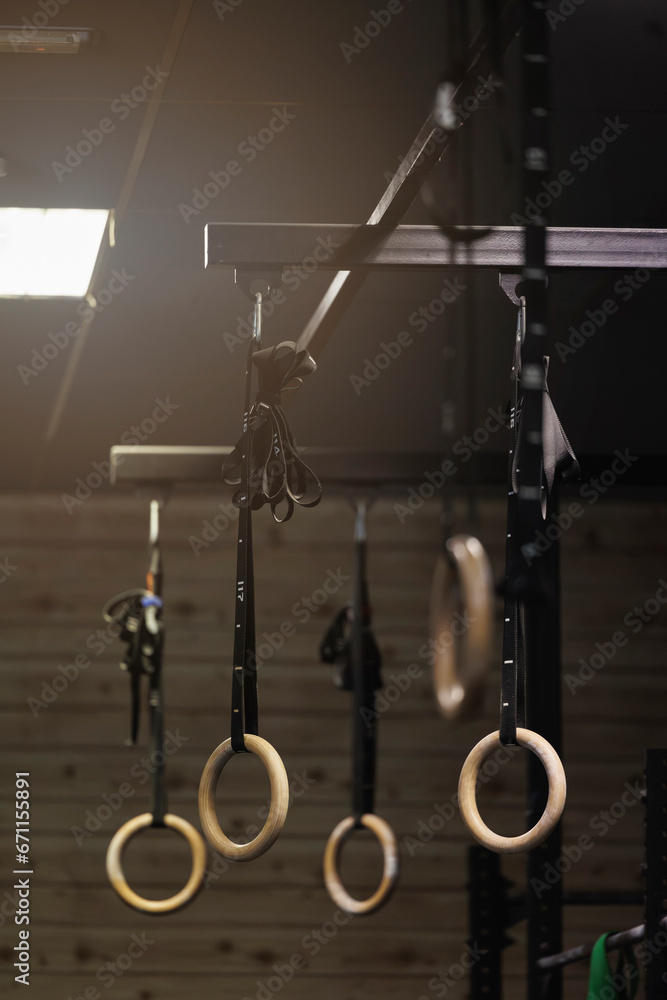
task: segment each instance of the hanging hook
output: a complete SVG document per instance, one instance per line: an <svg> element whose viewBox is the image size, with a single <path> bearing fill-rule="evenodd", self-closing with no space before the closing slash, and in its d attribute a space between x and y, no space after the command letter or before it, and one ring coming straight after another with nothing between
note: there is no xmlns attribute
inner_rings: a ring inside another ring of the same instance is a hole
<svg viewBox="0 0 667 1000"><path fill-rule="evenodd" d="M262 293L258 291L255 294L254 319L253 342L254 350L258 350L261 348L262 338L262 331L261 327L262 315Z"/></svg>
<svg viewBox="0 0 667 1000"><path fill-rule="evenodd" d="M368 513L375 503L378 495L378 490L369 485L361 496L354 491L345 491L347 499L355 514L354 539L355 542L367 542L367 521Z"/></svg>
<svg viewBox="0 0 667 1000"><path fill-rule="evenodd" d="M161 501L155 498L151 500L150 510L149 546L154 547L159 544L159 530L160 528L159 517L161 506Z"/></svg>
<svg viewBox="0 0 667 1000"><path fill-rule="evenodd" d="M522 346L523 344L526 331L526 297L523 293L519 298L520 307L519 311L517 331L517 339Z"/></svg>
<svg viewBox="0 0 667 1000"><path fill-rule="evenodd" d="M367 499L363 498L355 500L354 505L356 513L354 536L354 541L358 543L367 542L367 516L368 504Z"/></svg>

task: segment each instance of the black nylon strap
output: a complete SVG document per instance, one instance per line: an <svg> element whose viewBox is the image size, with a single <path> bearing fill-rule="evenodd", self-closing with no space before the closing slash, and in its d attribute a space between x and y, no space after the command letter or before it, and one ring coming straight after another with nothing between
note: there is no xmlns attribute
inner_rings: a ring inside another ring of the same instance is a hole
<svg viewBox="0 0 667 1000"><path fill-rule="evenodd" d="M153 818L151 826L156 827L164 826L164 816L168 809L164 777L166 758L164 751L164 698L162 680L162 662L164 643L164 632L161 620L161 599L155 610L154 622L157 629L155 633L150 632L150 640L144 644L144 652L150 660L152 671L149 675L149 697L150 743L152 774L149 808ZM155 599L144 598L142 602L146 609L149 599L152 604ZM153 651L148 654L149 644ZM156 590L155 596L159 601L159 596Z"/></svg>
<svg viewBox="0 0 667 1000"><path fill-rule="evenodd" d="M321 486L318 479L298 456L294 439L280 402L282 391L299 388L305 376L316 370L315 362L306 351L297 351L294 342L284 342L272 348L259 350L261 315L261 295L257 295L255 306L255 331L247 353L243 430L242 437L224 463L223 476L226 483L241 484L232 501L239 508L231 712L231 747L236 752L246 752L244 733L258 735L258 708L252 511L269 503L275 520L281 522L291 518L295 503L305 507L315 506L321 500ZM251 407L253 371L258 370L258 389L255 401ZM278 508L284 501L287 511L280 517Z"/></svg>
<svg viewBox="0 0 667 1000"><path fill-rule="evenodd" d="M142 589L133 589L117 595L105 604L102 613L104 620L111 624L120 626L119 638L128 645L120 664L121 669L127 672L130 680L130 736L125 742L129 745L136 745L138 734L140 710L141 676L145 671L141 655L142 626L143 612L141 606L141 599L146 596L150 596L149 591Z"/></svg>
<svg viewBox="0 0 667 1000"><path fill-rule="evenodd" d="M360 825L361 815L374 812L376 760L377 716L375 708L375 691L380 685L381 658L370 627L371 619L366 572L365 510L357 515L356 542L356 566L352 623L351 654L353 689L353 738L352 805L355 822Z"/></svg>
<svg viewBox="0 0 667 1000"><path fill-rule="evenodd" d="M375 693L381 685L381 655L371 627L372 614L369 599L366 565L365 507L360 507L357 512L355 531L355 574L352 605L339 611L334 617L320 645L320 657L323 662L336 664L339 668L335 680L336 686L353 692L352 731L352 813L358 827L362 815L374 812L377 724Z"/></svg>
<svg viewBox="0 0 667 1000"><path fill-rule="evenodd" d="M236 752L247 752L244 739L245 732L258 736L258 693L257 688L254 581L254 565L252 543L252 522L250 488L251 452L250 407L252 379L252 362L256 341L254 337L248 349L245 382L244 416L240 458L241 472L241 489L233 501L239 508L233 660L233 676L231 706L231 733L232 749ZM255 307L256 331L259 321L260 300Z"/></svg>
<svg viewBox="0 0 667 1000"><path fill-rule="evenodd" d="M516 729L525 727L525 662L524 647L519 634L520 613L519 606L511 584L514 558L513 552L517 530L517 499L513 484L518 433L520 350L522 332L522 314L520 310L517 325L517 332L511 378L511 388L509 422L511 437L511 445L509 453L504 600L504 614L502 652L500 712L500 740L503 745L516 745Z"/></svg>
<svg viewBox="0 0 667 1000"><path fill-rule="evenodd" d="M146 581L148 594L140 600L143 611L141 626L141 650L145 672L149 674L149 715L151 763L153 769L149 804L153 827L164 827L164 816L168 809L164 775L166 759L164 751L164 703L162 669L164 642L164 628L162 622L162 588L163 580L161 548L159 538L159 522L160 502L154 499L151 504L151 529L150 533L151 555Z"/></svg>
<svg viewBox="0 0 667 1000"><path fill-rule="evenodd" d="M127 624L136 630L130 637L130 644L122 665L129 672L131 693L131 716L129 745L136 745L138 736L139 728L141 701L141 679L144 668L141 654L142 632L142 616L133 619Z"/></svg>
<svg viewBox="0 0 667 1000"><path fill-rule="evenodd" d="M128 644L120 666L129 673L131 696L130 725L130 746L137 743L141 702L141 677L148 675L149 744L152 773L149 797L149 807L152 817L152 826L164 826L164 816L168 809L167 798L164 782L165 757L164 750L164 701L162 681L162 665L164 642L164 627L162 623L162 563L159 542L156 537L152 544L150 565L147 575L147 589L137 589L124 592L111 599L102 610L105 621L121 626L120 638Z"/></svg>

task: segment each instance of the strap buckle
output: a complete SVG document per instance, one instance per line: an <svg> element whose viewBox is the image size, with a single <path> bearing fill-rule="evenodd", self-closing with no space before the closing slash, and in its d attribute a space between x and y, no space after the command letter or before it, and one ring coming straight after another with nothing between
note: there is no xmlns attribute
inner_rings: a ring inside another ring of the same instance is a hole
<svg viewBox="0 0 667 1000"><path fill-rule="evenodd" d="M250 416L249 424L251 431L256 431L261 427L269 420L271 411L270 404L262 400L256 400L252 408Z"/></svg>

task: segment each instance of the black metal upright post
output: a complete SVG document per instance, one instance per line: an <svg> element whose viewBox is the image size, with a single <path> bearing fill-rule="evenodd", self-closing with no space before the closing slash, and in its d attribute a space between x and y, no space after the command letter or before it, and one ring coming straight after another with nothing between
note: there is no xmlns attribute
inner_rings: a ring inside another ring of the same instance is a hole
<svg viewBox="0 0 667 1000"><path fill-rule="evenodd" d="M665 848L667 841L667 749L647 749L645 759L646 792L645 797L645 851L646 897L645 934L646 1000L664 1000L667 996L667 933L661 923L667 912L667 852Z"/></svg>
<svg viewBox="0 0 667 1000"><path fill-rule="evenodd" d="M547 352L548 335L547 222L543 183L550 178L550 101L549 34L544 0L524 0L522 46L523 196L540 208L525 228L523 286L526 303L526 324L522 350L522 419L529 429L521 443L521 476L518 493L518 520L522 541L535 541L533 534L543 522L539 514L543 454L542 429L544 379L543 360ZM526 568L525 635L526 663L526 715L528 727L544 736L561 755L559 553L557 537L542 555L528 561ZM528 1000L560 1000L563 985L558 971L546 975L537 968L538 958L561 950L562 895L561 879L545 878L548 863L556 867L560 856L560 832L557 827L545 843L529 854L527 899L528 937ZM532 826L543 812L548 798L548 782L541 763L531 754L528 765L528 827ZM544 527L548 533L552 513L557 512L557 499L552 493Z"/></svg>
<svg viewBox="0 0 667 1000"><path fill-rule="evenodd" d="M508 918L506 890L507 882L502 877L500 857L483 847L475 846L469 848L468 855L469 945L482 955L470 968L470 1000L502 1000L502 951L509 942L506 933Z"/></svg>
<svg viewBox="0 0 667 1000"><path fill-rule="evenodd" d="M536 633L529 641L536 654L528 656L527 695L527 715L530 727L544 736L562 758L561 652L560 589L560 545L557 537L541 557L545 561L543 578L549 590L547 603L537 611L534 627ZM559 1000L562 996L562 973L560 968L544 973L537 966L537 960L562 950L562 879L554 880L553 871L558 872L558 863L561 856L561 826L560 822L546 841L528 854L526 902L528 953L528 1000ZM535 755L530 753L528 763L528 809L527 828L535 824L543 813L548 795L548 783L543 766ZM554 517L558 512L557 488L554 484L547 516L547 524L556 524Z"/></svg>

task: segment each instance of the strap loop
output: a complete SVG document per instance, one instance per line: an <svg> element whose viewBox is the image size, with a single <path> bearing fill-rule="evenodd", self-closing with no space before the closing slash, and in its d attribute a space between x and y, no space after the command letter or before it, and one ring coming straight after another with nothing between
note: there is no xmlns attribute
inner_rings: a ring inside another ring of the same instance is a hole
<svg viewBox="0 0 667 1000"><path fill-rule="evenodd" d="M615 932L608 932L598 938L591 953L587 1000L601 1000L601 996L609 996L611 989L612 996L618 1000L634 1000L639 988L639 971L636 957L632 945L624 945L619 951L615 974L612 975L606 945L607 939Z"/></svg>
<svg viewBox="0 0 667 1000"><path fill-rule="evenodd" d="M266 504L270 505L274 519L279 523L289 520L293 513L295 504L310 508L320 503L322 488L317 477L298 455L294 439L281 404L282 391L297 389L306 377L316 370L316 363L306 350L298 351L294 342L286 341L271 348L251 352L249 361L258 371L259 386L255 401L248 415L248 458L250 463L247 489L242 486L241 495L250 498L250 508L255 510ZM223 480L232 485L242 483L246 438L245 433L223 464ZM284 500L286 505L284 513L280 514L277 509Z"/></svg>

